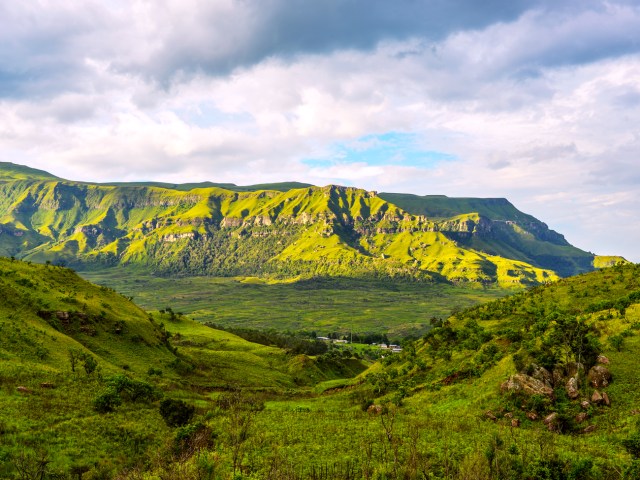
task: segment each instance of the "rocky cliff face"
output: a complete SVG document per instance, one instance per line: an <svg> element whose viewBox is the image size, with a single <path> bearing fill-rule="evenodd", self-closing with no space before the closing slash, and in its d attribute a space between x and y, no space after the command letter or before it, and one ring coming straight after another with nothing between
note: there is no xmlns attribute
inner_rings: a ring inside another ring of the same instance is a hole
<svg viewBox="0 0 640 480"><path fill-rule="evenodd" d="M297 188L289 191L236 192L214 187L185 191L148 186L104 186L51 179L8 181L0 184L0 252L37 261L61 261L84 268L94 265L139 264L167 273L230 275L387 275L434 280L495 282L509 284L542 282L555 277L553 262L565 263L563 274L586 270L570 258L592 259L591 255L569 246L562 236L548 229L546 225L525 214L513 214L503 201L483 206L481 198L473 200L480 207L510 213L510 218L498 218L493 210L488 213L468 212L444 218L410 212L382 198L374 192L338 186ZM440 211L447 208L439 196ZM28 237L28 241L15 241L20 236Z"/></svg>

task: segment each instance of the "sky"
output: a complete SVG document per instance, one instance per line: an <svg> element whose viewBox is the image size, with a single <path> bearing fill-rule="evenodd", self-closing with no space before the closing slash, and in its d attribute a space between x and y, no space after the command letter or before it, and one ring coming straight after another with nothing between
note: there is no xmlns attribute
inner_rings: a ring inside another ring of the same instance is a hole
<svg viewBox="0 0 640 480"><path fill-rule="evenodd" d="M282 181L348 185L376 191L468 197L506 197L519 209L539 218L577 247L602 255L620 255L640 263L640 2L627 0L312 0L36 0L24 2L0 1L0 160L39 168L68 179L101 182L108 181L229 182L241 185Z"/></svg>

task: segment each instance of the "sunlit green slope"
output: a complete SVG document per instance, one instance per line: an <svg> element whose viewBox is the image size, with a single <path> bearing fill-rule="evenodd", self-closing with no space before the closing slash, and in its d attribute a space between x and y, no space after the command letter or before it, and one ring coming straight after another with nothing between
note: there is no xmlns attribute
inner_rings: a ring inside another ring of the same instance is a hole
<svg viewBox="0 0 640 480"><path fill-rule="evenodd" d="M640 399L640 387L637 372L640 349L640 265L627 264L573 277L458 312L447 320L434 319L433 328L424 338L404 347L403 353L391 355L363 375L359 387L361 396L377 403L400 402L414 408L455 418L459 416L474 417L509 428L514 426L531 432L530 441L542 430L568 434L591 433L583 442L581 454L606 463L612 460L630 462L622 442L635 428L636 407ZM509 390L504 383L517 373L539 391ZM610 371L611 377L607 383L597 385L592 382L591 371L604 367ZM571 450L572 438L557 438L558 448ZM607 394L610 406L595 397L596 391ZM555 412L551 426L542 421Z"/></svg>
<svg viewBox="0 0 640 480"><path fill-rule="evenodd" d="M0 182L19 180L51 180L58 178L48 172L9 162L0 162Z"/></svg>
<svg viewBox="0 0 640 480"><path fill-rule="evenodd" d="M121 372L145 378L150 368L164 370L164 380L197 383L205 380L208 386L249 385L256 388L294 385L288 358L282 350L253 344L231 334L206 327L171 311L151 315L143 311L126 298L109 288L97 286L83 280L70 269L48 265L37 265L0 257L0 329L3 338L0 349L4 379L14 383L21 381L31 385L34 377L46 382L47 376L59 380L71 372L70 352L93 356L104 375Z"/></svg>
<svg viewBox="0 0 640 480"><path fill-rule="evenodd" d="M571 246L561 234L549 229L547 225L533 217L518 210L505 198L453 198L435 195L418 196L406 194L382 193L380 197L399 206L414 215L423 215L435 219L466 218L467 228L451 228L449 235L464 247L503 257L515 259L552 270L562 276L568 276L591 270L594 265L594 255Z"/></svg>
<svg viewBox="0 0 640 480"><path fill-rule="evenodd" d="M173 435L158 412L160 400L170 398L184 398L197 407L214 405L218 393L243 389L268 395L311 386L320 381L331 380L363 371L364 366L360 360L348 359L331 362L249 342L233 334L209 328L167 308L148 314L114 290L85 282L70 269L51 265L38 265L0 257L0 443L0 478L41 478L17 474L22 467L30 469L36 455L46 455L48 472L68 472L95 470L99 464L107 468L131 466L133 460L145 451L161 448Z"/></svg>
<svg viewBox="0 0 640 480"><path fill-rule="evenodd" d="M0 184L0 254L41 262L64 263L85 269L119 264L144 267L160 274L266 276L281 278L307 277L312 275L386 277L442 281L496 283L505 286L543 283L565 275L593 269L594 255L575 248L541 222L516 210L507 200L453 199L437 197L433 209L431 197L393 196L394 202L389 202L389 193L381 196L360 189L334 186L315 187L292 183L247 187L222 188L210 185L128 184L98 185L35 177L25 180L21 175Z"/></svg>

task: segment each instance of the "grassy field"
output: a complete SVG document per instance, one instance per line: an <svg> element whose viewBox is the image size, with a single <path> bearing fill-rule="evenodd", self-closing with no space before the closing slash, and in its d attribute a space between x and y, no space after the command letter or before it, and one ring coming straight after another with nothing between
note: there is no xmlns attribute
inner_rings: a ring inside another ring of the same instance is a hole
<svg viewBox="0 0 640 480"><path fill-rule="evenodd" d="M341 279L269 284L256 279L217 278L213 277L161 278L138 274L131 270L117 268L96 272L80 272L81 276L92 282L111 287L125 296L131 296L138 305L147 310L157 310L170 306L173 310L181 312L200 322L210 322L225 326L237 326L264 329L316 331L319 336L331 332L386 333L393 339L413 334L420 335L426 331L431 317L446 317L455 309L464 308L504 296L511 291L495 288L485 288L476 284L469 286L398 282L378 282L353 279Z"/></svg>
<svg viewBox="0 0 640 480"><path fill-rule="evenodd" d="M640 350L640 266L622 266L584 275L461 311L423 337L368 368L356 358L330 352L313 357L246 342L239 337L204 326L172 311L146 313L112 290L89 285L67 269L0 259L0 360L0 478L19 479L31 478L148 480L335 479L363 480L446 479L638 479L640 470L640 436L637 361ZM599 389L609 395L611 406L592 402L586 409L580 404L595 392L585 375L590 363L579 377L579 398L569 400L563 380L555 381L551 398L511 396L501 391L500 384L521 369L517 363L545 361L550 368L568 366L589 342L610 360L611 383ZM194 415L183 423L169 423L163 412L164 400L184 400ZM560 414L564 426L553 431L542 420L552 412ZM115 394L122 401L109 410L96 407L96 401ZM83 355L74 372L70 359L73 352ZM563 325L571 326L587 343L578 342ZM95 371L87 369L89 356L98 362ZM46 467L49 476L38 475L38 465ZM338 284L317 290L341 291Z"/></svg>

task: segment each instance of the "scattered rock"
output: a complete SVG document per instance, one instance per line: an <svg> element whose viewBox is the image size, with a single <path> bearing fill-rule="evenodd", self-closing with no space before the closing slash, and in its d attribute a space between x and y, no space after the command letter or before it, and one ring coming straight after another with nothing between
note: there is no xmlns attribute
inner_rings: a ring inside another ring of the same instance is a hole
<svg viewBox="0 0 640 480"><path fill-rule="evenodd" d="M577 377L571 377L567 382L565 386L565 389L569 398L574 399L579 398L580 394L578 387L578 381Z"/></svg>
<svg viewBox="0 0 640 480"><path fill-rule="evenodd" d="M496 422L497 418L491 411L487 411L485 414L485 416L489 419Z"/></svg>
<svg viewBox="0 0 640 480"><path fill-rule="evenodd" d="M501 385L501 392L523 392L528 395L542 395L551 398L553 395L553 390L541 381L525 374L517 374L512 376Z"/></svg>
<svg viewBox="0 0 640 480"><path fill-rule="evenodd" d="M588 415L586 412L582 412L577 415L576 415L575 419L576 423L580 424L580 423L584 422L587 419Z"/></svg>
<svg viewBox="0 0 640 480"><path fill-rule="evenodd" d="M553 376L548 370L543 367L532 364L533 370L531 376L532 377L540 381L548 387L552 388L554 380Z"/></svg>
<svg viewBox="0 0 640 480"><path fill-rule="evenodd" d="M69 320L69 312L65 311L56 311L55 314L58 319L64 321Z"/></svg>
<svg viewBox="0 0 640 480"><path fill-rule="evenodd" d="M606 406L610 406L611 404L611 402L609 398L607 393L605 392L602 393L603 404Z"/></svg>
<svg viewBox="0 0 640 480"><path fill-rule="evenodd" d="M596 430L596 425L590 425L588 426L581 431L585 434L590 433Z"/></svg>
<svg viewBox="0 0 640 480"><path fill-rule="evenodd" d="M580 405L581 405L582 408L586 410L587 409L589 408L591 404L590 403L588 400L583 400Z"/></svg>
<svg viewBox="0 0 640 480"><path fill-rule="evenodd" d="M505 413L504 417L510 419L514 418L513 417L513 413L509 412Z"/></svg>
<svg viewBox="0 0 640 480"><path fill-rule="evenodd" d="M29 388L24 386L23 386L18 386L16 390L21 393L26 394L30 394L34 392Z"/></svg>
<svg viewBox="0 0 640 480"><path fill-rule="evenodd" d="M610 362L610 361L607 357L603 355L599 355L597 358L597 363L602 364L608 365Z"/></svg>
<svg viewBox="0 0 640 480"><path fill-rule="evenodd" d="M534 412L527 412L526 414L527 418L533 421L537 420L538 419L538 415Z"/></svg>
<svg viewBox="0 0 640 480"><path fill-rule="evenodd" d="M55 388L55 384L54 384L50 382L44 382L40 384L40 387L46 389L51 389Z"/></svg>
<svg viewBox="0 0 640 480"><path fill-rule="evenodd" d="M603 398L599 391L597 390L595 390L591 398L591 402L597 405L603 402Z"/></svg>
<svg viewBox="0 0 640 480"><path fill-rule="evenodd" d="M370 405L367 409L367 413L371 414L372 415L379 415L382 413L383 409L384 408L380 405L374 404L372 405Z"/></svg>
<svg viewBox="0 0 640 480"><path fill-rule="evenodd" d="M511 422L511 427L512 427L516 428L520 426L520 420L518 419L512 419Z"/></svg>
<svg viewBox="0 0 640 480"><path fill-rule="evenodd" d="M553 369L553 375L552 373L553 380L553 384L556 385L560 385L563 383L565 376L564 370L563 370L559 367L557 367Z"/></svg>
<svg viewBox="0 0 640 480"><path fill-rule="evenodd" d="M595 388L602 388L608 386L611 380L611 374L609 370L605 367L600 365L596 365L589 370L588 376L588 380L591 385Z"/></svg>
<svg viewBox="0 0 640 480"><path fill-rule="evenodd" d="M547 427L549 431L556 431L558 427L557 422L558 414L555 412L547 416L543 421L543 423L548 426Z"/></svg>

